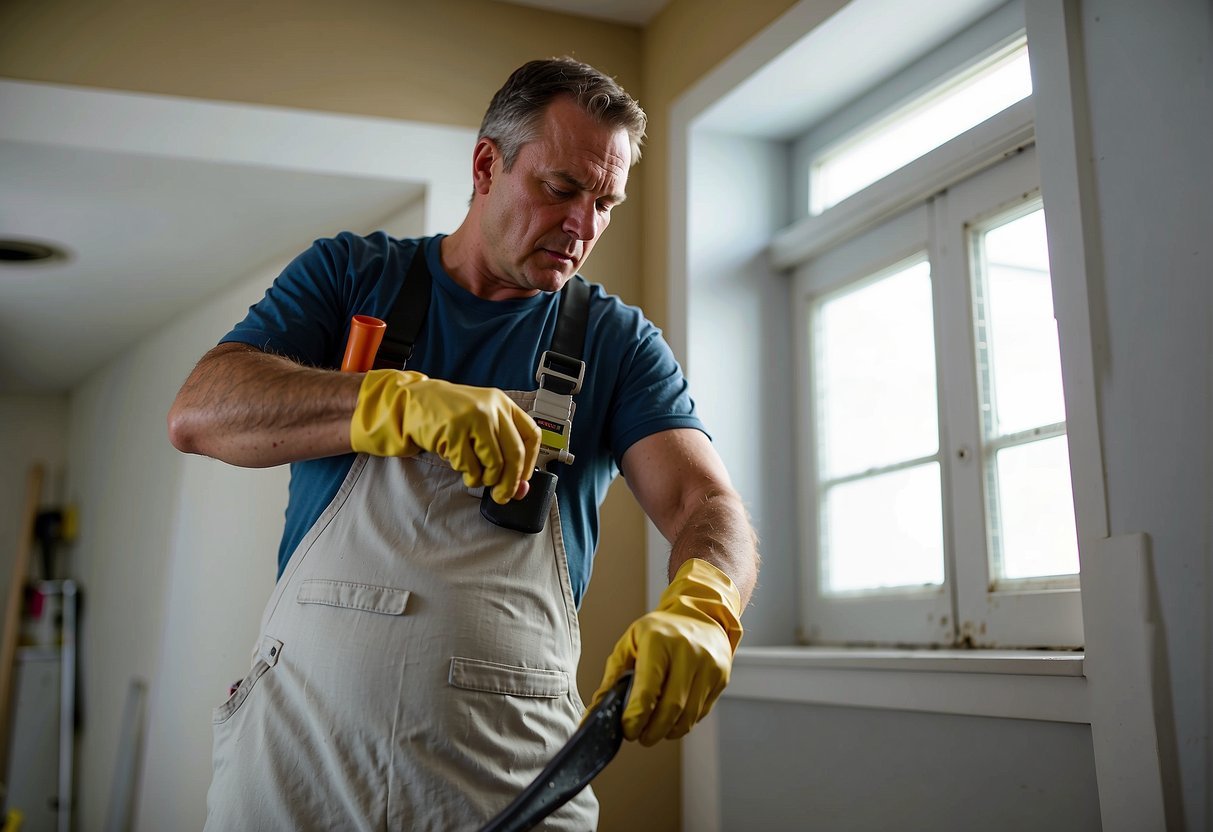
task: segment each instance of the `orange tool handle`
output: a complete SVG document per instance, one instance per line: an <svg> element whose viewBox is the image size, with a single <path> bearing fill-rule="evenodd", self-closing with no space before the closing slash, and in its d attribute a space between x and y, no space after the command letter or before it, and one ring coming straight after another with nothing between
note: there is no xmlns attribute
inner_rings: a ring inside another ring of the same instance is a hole
<svg viewBox="0 0 1213 832"><path fill-rule="evenodd" d="M386 330L386 323L374 317L356 314L352 319L345 352L340 370L347 372L367 372L372 369L377 351L381 343Z"/></svg>

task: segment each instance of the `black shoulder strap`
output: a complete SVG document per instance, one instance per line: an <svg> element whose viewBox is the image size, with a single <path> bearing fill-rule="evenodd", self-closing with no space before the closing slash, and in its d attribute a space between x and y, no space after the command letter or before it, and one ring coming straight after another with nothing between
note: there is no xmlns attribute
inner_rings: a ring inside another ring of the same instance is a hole
<svg viewBox="0 0 1213 832"><path fill-rule="evenodd" d="M387 328L375 362L376 368L401 368L406 366L427 315L431 297L432 279L426 261L425 243L418 245L403 283L386 321ZM590 291L588 284L575 274L561 290L558 316L550 350L579 362L583 353L587 326Z"/></svg>
<svg viewBox="0 0 1213 832"><path fill-rule="evenodd" d="M558 317L550 348L554 352L579 360L583 357L585 337L588 321L590 290L588 283L575 274L562 289Z"/></svg>
<svg viewBox="0 0 1213 832"><path fill-rule="evenodd" d="M426 319L431 297L432 278L426 263L425 243L418 244L406 276L386 321L387 328L376 359L375 367L404 368L411 357L416 340Z"/></svg>

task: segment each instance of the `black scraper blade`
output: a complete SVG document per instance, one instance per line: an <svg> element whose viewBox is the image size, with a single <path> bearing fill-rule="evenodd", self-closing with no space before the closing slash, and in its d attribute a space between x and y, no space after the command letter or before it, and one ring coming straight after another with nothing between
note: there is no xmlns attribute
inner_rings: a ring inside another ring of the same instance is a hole
<svg viewBox="0 0 1213 832"><path fill-rule="evenodd" d="M481 832L524 832L532 828L582 790L613 758L623 741L622 714L631 687L633 675L630 671L621 677L598 704L587 715L580 726L535 780L504 810L483 828Z"/></svg>

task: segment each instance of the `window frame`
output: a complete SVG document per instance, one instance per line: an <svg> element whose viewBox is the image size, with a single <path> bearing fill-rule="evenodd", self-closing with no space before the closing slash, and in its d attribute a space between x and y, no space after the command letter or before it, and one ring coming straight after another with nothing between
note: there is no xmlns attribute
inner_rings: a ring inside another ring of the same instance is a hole
<svg viewBox="0 0 1213 832"><path fill-rule="evenodd" d="M1028 146L894 217L806 260L793 271L793 296L800 322L794 331L799 439L802 575L801 633L810 644L1070 648L1083 644L1080 591L1076 577L993 586L987 527L986 486L974 322L970 229L1039 199L1039 176L1034 146ZM820 589L820 496L817 486L813 335L809 330L814 302L910 258L924 251L931 264L940 436L939 452L944 526L944 585L937 590L922 588L846 596L826 596Z"/></svg>
<svg viewBox="0 0 1213 832"><path fill-rule="evenodd" d="M1035 142L1035 95L1021 101L817 215L808 215L808 171L813 151L835 142L954 73L961 72L1024 34L1022 8L1011 2L925 59L860 97L805 134L792 148L794 222L774 235L768 251L772 267L796 274L809 262L828 263L833 249L839 249L893 220L927 205L927 229L948 219L937 212L946 209L948 192L1004 160L1031 158ZM1080 597L1076 579L1068 585L1021 583L989 595L982 604L955 604L947 617L935 606L889 617L852 598L844 605L824 601L816 586L817 528L815 501L805 501L817 477L811 451L801 451L796 479L797 503L802 517L799 534L802 566L798 632L803 643L839 645L904 644L1074 648L1083 645ZM941 446L945 541L945 581L960 587L955 571L950 470L952 449ZM1028 608L1051 595L1058 603L1044 605L1061 609L1036 616L1037 627L1014 628L1011 615L998 613L1003 605ZM962 296L967 307L973 302L965 271L964 293L935 291L938 338L941 304ZM970 337L947 339L964 343L965 362L973 368L966 383L971 392L977 384L975 350ZM798 425L805 425L811 404L799 388L795 395ZM965 575L966 593L974 592L979 580L989 587L989 561L983 559L982 577ZM1040 188L1038 178L1009 191L1009 200ZM951 255L969 256L968 240L946 246ZM850 608L843 618L854 622L844 629L834 626L836 608ZM977 516L985 533L984 484L968 493L983 496ZM940 410L940 443L947 442L949 418ZM811 378L806 367L797 366L796 386ZM962 522L959 534L967 547L974 534ZM798 361L806 345L797 332L793 341ZM937 344L937 358L956 351L942 341ZM938 366L940 387L956 383ZM974 421L968 433L979 436L980 425ZM1077 513L1083 509L1076 498L1076 527L1083 526ZM813 552L813 567L803 566L808 552ZM897 632L886 625L895 620L904 628ZM892 262L876 262L869 275ZM969 443L970 459L981 443ZM793 294L793 308L799 308L800 294ZM971 307L963 319L972 328ZM936 261L940 252L930 251L927 256ZM1075 454L1070 451L1072 483ZM1072 398L1066 390L1067 416ZM1067 360L1063 347L1063 375ZM794 292L801 292L793 277Z"/></svg>

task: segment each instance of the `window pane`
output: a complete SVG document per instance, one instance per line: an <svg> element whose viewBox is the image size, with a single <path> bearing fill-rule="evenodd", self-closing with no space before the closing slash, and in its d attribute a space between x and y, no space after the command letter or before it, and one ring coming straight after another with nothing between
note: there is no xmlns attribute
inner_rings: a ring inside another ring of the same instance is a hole
<svg viewBox="0 0 1213 832"><path fill-rule="evenodd" d="M988 62L948 80L898 111L822 155L814 166L810 190L812 197L811 213L816 215L1030 95L1032 91L1027 45L1022 42Z"/></svg>
<svg viewBox="0 0 1213 832"><path fill-rule="evenodd" d="M944 574L940 472L937 462L837 485L826 492L822 514L824 519L822 583L825 593L839 593L893 587L942 585Z"/></svg>
<svg viewBox="0 0 1213 832"><path fill-rule="evenodd" d="M984 233L978 247L985 284L979 284L978 324L980 360L987 377L984 406L990 418L986 420L988 437L1004 435L1065 420L1060 357L1053 307L1044 214L1042 209L996 227Z"/></svg>
<svg viewBox="0 0 1213 832"><path fill-rule="evenodd" d="M933 455L938 449L936 380L930 272L927 262L921 262L865 286L821 303L816 340L819 464L823 480Z"/></svg>
<svg viewBox="0 0 1213 832"><path fill-rule="evenodd" d="M1079 564L1066 436L1061 436L1000 450L996 456L999 532L1001 538L996 544L995 575L1004 579L1017 579L1079 573Z"/></svg>

